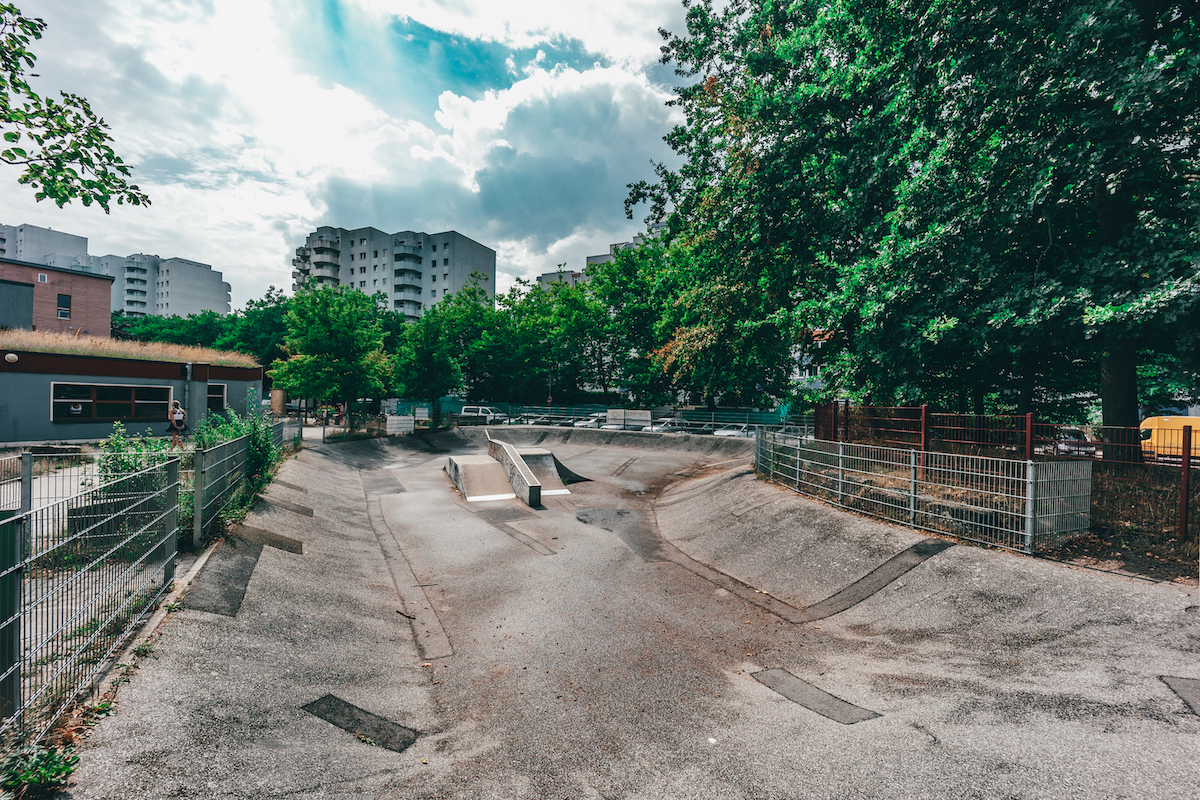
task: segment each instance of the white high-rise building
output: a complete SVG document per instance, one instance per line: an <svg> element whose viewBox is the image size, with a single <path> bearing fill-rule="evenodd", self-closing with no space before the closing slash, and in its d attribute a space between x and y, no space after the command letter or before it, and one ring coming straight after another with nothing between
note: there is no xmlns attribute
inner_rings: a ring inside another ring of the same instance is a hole
<svg viewBox="0 0 1200 800"><path fill-rule="evenodd" d="M180 258L166 258L145 254L92 256L87 253L87 238L25 224L18 226L0 225L0 254L28 262L114 277L110 299L111 311L123 311L129 316L185 316L210 310L222 314L231 312L230 284L222 280L222 273L205 264Z"/></svg>
<svg viewBox="0 0 1200 800"><path fill-rule="evenodd" d="M382 292L388 297L388 307L404 312L410 320L418 319L423 311L470 284L473 272L481 274L480 286L494 298L496 276L495 251L455 231L430 234L407 230L389 234L371 227L351 229L323 226L307 236L305 244L297 249L293 263L293 289L298 290L309 282L335 286L346 286L371 294Z"/></svg>

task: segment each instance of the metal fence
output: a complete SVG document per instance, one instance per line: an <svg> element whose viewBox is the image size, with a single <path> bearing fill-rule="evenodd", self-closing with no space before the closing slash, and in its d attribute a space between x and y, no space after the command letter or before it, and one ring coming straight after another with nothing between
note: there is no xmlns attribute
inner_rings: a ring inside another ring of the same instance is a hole
<svg viewBox="0 0 1200 800"><path fill-rule="evenodd" d="M272 434L272 441L275 447L282 449L286 447L298 447L302 444L303 426L303 420L298 417L290 417L276 420L271 426Z"/></svg>
<svg viewBox="0 0 1200 800"><path fill-rule="evenodd" d="M855 406L840 402L817 407L815 425L817 439L917 449L923 451L1049 462L1086 460L1092 463L1092 523L1115 530L1183 538L1200 528L1200 478L1194 471L1200 469L1200 430L1194 431L1190 447L1184 444L1185 431L1179 429L1150 431L1132 427L1056 424L1037 421L1034 414L1014 415L982 415L933 412L928 406L908 407Z"/></svg>
<svg viewBox="0 0 1200 800"><path fill-rule="evenodd" d="M222 513L235 499L243 486L246 473L248 437L243 436L208 449L195 451L194 471L192 529L189 546L196 547L208 539Z"/></svg>
<svg viewBox="0 0 1200 800"><path fill-rule="evenodd" d="M86 689L173 581L178 527L179 459L173 459L37 508L0 512L0 627L0 733L6 740L31 741L41 737L78 694Z"/></svg>
<svg viewBox="0 0 1200 800"><path fill-rule="evenodd" d="M1039 462L1002 459L810 439L801 434L760 430L756 440L756 470L765 477L800 492L852 510L922 529L1028 553L1050 548L1089 527L1091 463L1084 461Z"/></svg>

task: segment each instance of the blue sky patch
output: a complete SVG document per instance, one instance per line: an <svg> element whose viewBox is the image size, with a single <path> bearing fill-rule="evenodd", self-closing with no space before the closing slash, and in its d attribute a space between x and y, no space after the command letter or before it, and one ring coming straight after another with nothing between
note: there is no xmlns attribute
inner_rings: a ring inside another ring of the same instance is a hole
<svg viewBox="0 0 1200 800"><path fill-rule="evenodd" d="M515 49L494 41L474 39L430 28L410 18L398 17L384 23L339 0L306 0L288 5L289 17L280 20L298 70L358 91L387 113L432 123L438 96L445 90L477 101L486 91L507 89L524 76L523 70L543 52L539 66L548 69L558 66L584 71L598 64L606 67L610 61L602 54L589 52L580 40L555 37L536 47Z"/></svg>

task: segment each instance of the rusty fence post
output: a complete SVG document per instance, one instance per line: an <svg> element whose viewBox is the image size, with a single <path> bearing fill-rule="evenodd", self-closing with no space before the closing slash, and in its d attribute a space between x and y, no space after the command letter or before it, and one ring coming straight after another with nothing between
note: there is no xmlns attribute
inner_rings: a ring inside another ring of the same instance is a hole
<svg viewBox="0 0 1200 800"><path fill-rule="evenodd" d="M1033 412L1027 412L1024 421L1025 426L1024 437L1024 443L1025 459L1030 462L1034 457L1034 417Z"/></svg>
<svg viewBox="0 0 1200 800"><path fill-rule="evenodd" d="M830 402L831 412L831 437L834 442L839 441L838 416L838 404L836 400Z"/></svg>
<svg viewBox="0 0 1200 800"><path fill-rule="evenodd" d="M1192 439L1192 426L1184 426L1182 430L1182 449L1180 485L1180 501L1178 531L1178 539L1183 542L1186 538L1188 523Z"/></svg>

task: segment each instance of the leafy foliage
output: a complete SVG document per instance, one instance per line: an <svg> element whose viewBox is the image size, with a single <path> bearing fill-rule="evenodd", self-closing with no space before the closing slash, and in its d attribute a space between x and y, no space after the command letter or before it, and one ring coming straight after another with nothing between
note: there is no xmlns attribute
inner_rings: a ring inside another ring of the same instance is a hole
<svg viewBox="0 0 1200 800"><path fill-rule="evenodd" d="M383 350L383 332L380 320L382 296L370 296L346 287L320 287L300 291L291 301L285 317L288 334L284 343L290 357L275 361L270 373L276 385L297 396L348 401L358 397L378 396L387 381L391 365Z"/></svg>
<svg viewBox="0 0 1200 800"><path fill-rule="evenodd" d="M28 82L26 71L34 66L36 57L29 47L32 41L40 38L46 26L42 19L24 17L16 5L0 2L0 131L3 135L0 162L25 167L18 181L35 189L38 202L49 197L60 207L77 198L86 206L96 203L108 213L113 199L118 204L149 205L149 198L127 179L131 171L109 145L108 125L92 111L86 98L61 91L59 100L38 95Z"/></svg>
<svg viewBox="0 0 1200 800"><path fill-rule="evenodd" d="M69 747L61 751L55 748L46 748L30 745L10 753L0 767L0 785L18 798L30 798L46 796L65 785L77 765L79 757L73 754Z"/></svg>
<svg viewBox="0 0 1200 800"><path fill-rule="evenodd" d="M875 0L736 0L720 3L689 2L685 35L665 34L664 56L687 81L674 99L685 119L666 139L683 160L678 170L659 165L657 182L632 184L627 209L647 200L653 219L669 212L667 273L678 274L659 361L694 380L707 381L710 363L738 373L729 353L749 353L773 394L781 371L809 346L809 330L833 332L822 360L829 389L883 403L933 400L980 410L990 396L1024 409L1046 394L1100 388L1109 424L1136 422L1136 348L1171 349L1191 360L1200 339L1200 240L1195 223L1200 121L1200 37L1191 5L1169 2L1053 0L1037 5L986 0L880 3Z"/></svg>

